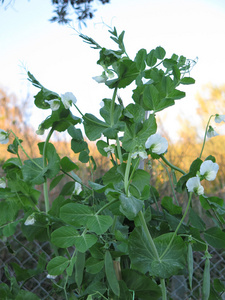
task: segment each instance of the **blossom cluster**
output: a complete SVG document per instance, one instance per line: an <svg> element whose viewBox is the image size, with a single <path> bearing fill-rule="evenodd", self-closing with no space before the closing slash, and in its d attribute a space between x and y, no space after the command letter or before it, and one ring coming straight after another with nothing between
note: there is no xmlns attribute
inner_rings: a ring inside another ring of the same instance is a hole
<svg viewBox="0 0 225 300"><path fill-rule="evenodd" d="M206 160L201 164L200 169L196 176L188 179L186 185L189 192L194 192L199 195L205 194L204 193L204 188L201 184L201 179L205 179L209 181L213 181L216 177L217 173L219 169L219 165L210 160Z"/></svg>

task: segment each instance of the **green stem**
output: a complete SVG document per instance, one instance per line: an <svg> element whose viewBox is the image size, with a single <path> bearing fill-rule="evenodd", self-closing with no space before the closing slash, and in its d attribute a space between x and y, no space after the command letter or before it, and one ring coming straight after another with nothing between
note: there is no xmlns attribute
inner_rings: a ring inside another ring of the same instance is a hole
<svg viewBox="0 0 225 300"><path fill-rule="evenodd" d="M115 199L107 203L96 212L95 215L98 215L99 214L105 209L109 206L118 201L119 201L119 199Z"/></svg>
<svg viewBox="0 0 225 300"><path fill-rule="evenodd" d="M44 170L47 166L47 160L46 156L47 152L47 145L49 142L50 138L54 131L54 130L52 127L51 129L48 134L48 135L44 144L43 153L43 168ZM49 199L48 190L47 179L45 176L45 182L43 184L44 197L45 205L45 210L47 214L49 210Z"/></svg>
<svg viewBox="0 0 225 300"><path fill-rule="evenodd" d="M162 300L167 300L167 292L165 283L165 279L160 279L161 285L162 296Z"/></svg>
<svg viewBox="0 0 225 300"><path fill-rule="evenodd" d="M170 175L168 168L161 162L159 160L159 162L166 170L169 180L170 184L174 199L177 204L178 206L179 204L179 203L176 196L174 188Z"/></svg>
<svg viewBox="0 0 225 300"><path fill-rule="evenodd" d="M185 218L188 212L191 202L192 197L192 193L190 193L189 196L188 203L185 211L183 216L178 225L169 243L167 247L161 256L160 259L162 259L165 255L169 249L172 244L174 239L177 234L177 233Z"/></svg>
<svg viewBox="0 0 225 300"><path fill-rule="evenodd" d="M129 153L126 167L124 179L124 186L126 195L128 196L129 192L129 176L131 164L131 153Z"/></svg>
<svg viewBox="0 0 225 300"><path fill-rule="evenodd" d="M159 261L160 263L160 258L157 250L155 245L148 228L142 211L141 210L138 214L139 219L145 234L148 240L150 246L153 252L155 259Z"/></svg>
<svg viewBox="0 0 225 300"><path fill-rule="evenodd" d="M131 181L134 173L136 169L139 165L140 161L140 157L139 157L136 162L132 170L128 183L128 188L129 186Z"/></svg>
<svg viewBox="0 0 225 300"><path fill-rule="evenodd" d="M42 169L42 167L35 162L27 153L20 142L18 138L12 130L10 130L14 136L17 142L22 150L29 160L31 160L38 168Z"/></svg>
<svg viewBox="0 0 225 300"><path fill-rule="evenodd" d="M205 132L202 148L199 156L200 160L205 146L205 145L207 134L210 121L213 116L214 116L216 115L211 115L209 118L208 122L207 123Z"/></svg>
<svg viewBox="0 0 225 300"><path fill-rule="evenodd" d="M93 120L89 118L81 112L77 106L75 105L77 104L74 104L75 108L76 108L83 118L85 121L85 119L94 124L99 125L99 123L94 121L95 120ZM109 128L109 125L105 124L107 123L102 122L101 125L102 127Z"/></svg>
<svg viewBox="0 0 225 300"><path fill-rule="evenodd" d="M161 154L160 156L163 161L172 169L177 171L183 174L184 175L186 175L186 173L181 169L175 166L168 161L164 156L164 155Z"/></svg>
<svg viewBox="0 0 225 300"><path fill-rule="evenodd" d="M120 162L121 165L123 162L122 154L120 144L120 142L117 134L116 140L117 146L117 150Z"/></svg>
<svg viewBox="0 0 225 300"><path fill-rule="evenodd" d="M117 87L115 87L113 94L112 100L111 103L110 114L110 118L111 128L114 124L114 113L115 101L117 93Z"/></svg>

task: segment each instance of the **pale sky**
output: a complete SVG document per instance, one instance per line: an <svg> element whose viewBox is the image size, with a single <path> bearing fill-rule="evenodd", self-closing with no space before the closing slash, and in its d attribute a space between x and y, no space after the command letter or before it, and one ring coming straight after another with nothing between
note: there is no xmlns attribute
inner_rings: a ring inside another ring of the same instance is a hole
<svg viewBox="0 0 225 300"><path fill-rule="evenodd" d="M95 5L97 9L94 19L87 21L87 27L82 26L82 33L90 36L103 46L108 47L116 47L109 38L108 29L102 22L110 26L116 26L118 33L125 29L125 46L130 57L134 58L137 51L142 48L146 48L148 52L159 45L165 48L168 57L175 53L193 59L198 58L198 62L190 75L196 80L196 85L185 87L188 96L179 102L176 110L172 107L167 110L172 118L169 122L179 114L194 113L189 109L195 105L194 97L204 84L211 83L218 85L225 83L225 0L111 0L111 4L101 5L100 2ZM21 65L25 66L45 87L60 94L69 91L74 93L78 100L77 104L83 113L89 112L97 115L102 98L112 97L112 91L102 84L98 84L91 78L102 73L101 67L96 65L99 54L98 50L92 49L80 39L74 30L68 26L62 26L48 21L53 15L51 1L29 0L15 0L15 3L6 9L0 8L0 86L12 91L20 97L24 97L27 93L36 94L38 90L30 86L26 79L26 74ZM131 100L131 87L126 93L123 89L119 92L127 105ZM32 123L36 127L42 120L35 109ZM78 24L75 17L71 26L79 30Z"/></svg>

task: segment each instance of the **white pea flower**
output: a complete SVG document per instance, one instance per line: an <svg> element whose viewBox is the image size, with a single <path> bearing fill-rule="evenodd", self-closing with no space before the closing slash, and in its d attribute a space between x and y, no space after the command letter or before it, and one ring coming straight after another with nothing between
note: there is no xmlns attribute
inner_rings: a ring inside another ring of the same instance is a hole
<svg viewBox="0 0 225 300"><path fill-rule="evenodd" d="M188 180L186 183L187 188L189 192L194 192L199 195L205 194L204 193L204 188L201 184L200 182L200 178L197 176L195 177L193 177L189 179Z"/></svg>
<svg viewBox="0 0 225 300"><path fill-rule="evenodd" d="M36 129L36 134L39 135L43 135L45 130L42 126L43 125L39 125L37 131Z"/></svg>
<svg viewBox="0 0 225 300"><path fill-rule="evenodd" d="M3 176L1 179L0 177L0 188L6 188L6 180Z"/></svg>
<svg viewBox="0 0 225 300"><path fill-rule="evenodd" d="M100 103L100 107L103 108L104 106L104 102L102 100Z"/></svg>
<svg viewBox="0 0 225 300"><path fill-rule="evenodd" d="M55 99L51 100L45 100L45 102L49 104L51 109L53 110L51 111L55 111L59 109L60 105L60 100L58 99Z"/></svg>
<svg viewBox="0 0 225 300"><path fill-rule="evenodd" d="M215 118L215 122L218 123L225 122L225 115L222 115L216 114Z"/></svg>
<svg viewBox="0 0 225 300"><path fill-rule="evenodd" d="M24 223L24 225L29 226L29 225L33 225L34 224L36 220L35 219L34 214L32 214L29 216L28 217Z"/></svg>
<svg viewBox="0 0 225 300"><path fill-rule="evenodd" d="M108 78L106 74L105 73L104 71L102 74L103 75L92 77L92 79L93 79L98 83L105 83Z"/></svg>
<svg viewBox="0 0 225 300"><path fill-rule="evenodd" d="M80 183L76 182L75 183L75 187L73 193L73 194L78 195L82 192L82 187Z"/></svg>
<svg viewBox="0 0 225 300"><path fill-rule="evenodd" d="M61 94L61 99L63 103L65 108L68 109L73 105L71 104L76 104L77 100L75 96L74 96L72 92L66 92L65 94Z"/></svg>
<svg viewBox="0 0 225 300"><path fill-rule="evenodd" d="M209 181L213 181L216 177L217 173L219 169L219 165L218 164L211 161L211 160L207 160L203 162L200 167L200 175L204 176L205 179Z"/></svg>
<svg viewBox="0 0 225 300"><path fill-rule="evenodd" d="M150 147L150 150L154 153L159 155L164 153L166 152L168 147L168 143L166 139L159 134L152 134L147 140L145 144L145 146L148 150Z"/></svg>
<svg viewBox="0 0 225 300"><path fill-rule="evenodd" d="M207 137L209 138L214 137L219 135L213 128L210 124L208 131L207 132Z"/></svg>
<svg viewBox="0 0 225 300"><path fill-rule="evenodd" d="M46 277L49 279L54 279L58 276L56 275L52 275L48 274Z"/></svg>
<svg viewBox="0 0 225 300"><path fill-rule="evenodd" d="M108 157L112 154L114 154L115 150L115 145L110 145L108 146L103 148L103 150L107 153L107 157Z"/></svg>
<svg viewBox="0 0 225 300"><path fill-rule="evenodd" d="M148 157L147 153L145 152L147 151L135 151L137 152L133 152L131 155L131 158L135 159L137 156L141 157L143 159L147 159Z"/></svg>
<svg viewBox="0 0 225 300"><path fill-rule="evenodd" d="M1 129L0 130L0 143L3 144L7 144L9 141L9 133L8 133L5 131Z"/></svg>

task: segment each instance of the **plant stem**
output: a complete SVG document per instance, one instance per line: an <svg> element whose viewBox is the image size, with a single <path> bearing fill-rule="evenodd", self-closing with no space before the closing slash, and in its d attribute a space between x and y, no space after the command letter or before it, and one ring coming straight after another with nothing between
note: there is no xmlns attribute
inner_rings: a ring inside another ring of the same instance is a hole
<svg viewBox="0 0 225 300"><path fill-rule="evenodd" d="M162 300L167 300L167 292L165 283L165 279L160 279L161 285L162 296Z"/></svg>
<svg viewBox="0 0 225 300"><path fill-rule="evenodd" d="M52 127L50 131L49 131L48 135L44 144L43 153L43 168L44 170L47 166L47 160L46 156L47 150L47 145L49 142L50 138L54 131L54 130ZM47 214L49 210L49 201L48 190L47 179L45 176L45 182L43 184L44 197L45 205L45 210Z"/></svg>
<svg viewBox="0 0 225 300"><path fill-rule="evenodd" d="M129 176L131 164L131 153L129 153L127 163L125 172L124 181L125 194L128 196L129 192Z"/></svg>
<svg viewBox="0 0 225 300"><path fill-rule="evenodd" d="M153 252L154 256L156 260L160 261L160 258L157 250L152 237L147 226L144 216L142 211L141 210L138 214L139 219L142 226L142 228L148 240L150 246Z"/></svg>
<svg viewBox="0 0 225 300"><path fill-rule="evenodd" d="M24 153L27 157L29 159L39 168L42 169L42 167L35 162L27 153L20 142L18 138L12 130L10 130L14 136L17 142Z"/></svg>
<svg viewBox="0 0 225 300"><path fill-rule="evenodd" d="M117 87L115 87L113 94L112 100L111 103L110 114L110 118L111 128L114 124L114 113L115 101L117 93Z"/></svg>
<svg viewBox="0 0 225 300"><path fill-rule="evenodd" d="M107 203L96 212L95 215L98 215L99 214L105 209L112 204L118 201L119 201L119 199L115 199Z"/></svg>
<svg viewBox="0 0 225 300"><path fill-rule="evenodd" d="M189 196L188 203L185 211L183 216L178 225L169 243L167 247L161 256L160 259L162 259L165 255L169 249L172 244L175 237L177 233L185 218L188 212L191 202L192 197L192 193L190 193Z"/></svg>
<svg viewBox="0 0 225 300"><path fill-rule="evenodd" d="M167 167L168 166L166 166L161 162L159 160L159 162L166 170L169 180L170 184L174 199L178 206L179 204L179 203L176 196L173 185L170 175L169 171Z"/></svg>
<svg viewBox="0 0 225 300"><path fill-rule="evenodd" d="M117 134L116 140L117 146L117 150L120 162L121 165L123 162L122 154L120 144L120 142Z"/></svg>
<svg viewBox="0 0 225 300"><path fill-rule="evenodd" d="M207 135L209 124L212 117L216 115L211 115L209 118L208 122L207 123L205 132L202 148L199 156L200 160L204 149L205 144Z"/></svg>
<svg viewBox="0 0 225 300"><path fill-rule="evenodd" d="M168 161L164 156L165 155L160 155L161 159L172 169L178 171L184 175L186 174L183 170L175 166Z"/></svg>
<svg viewBox="0 0 225 300"><path fill-rule="evenodd" d="M132 179L134 173L136 169L139 165L140 161L140 157L139 157L136 162L134 167L133 168L128 182L128 186L129 186Z"/></svg>

